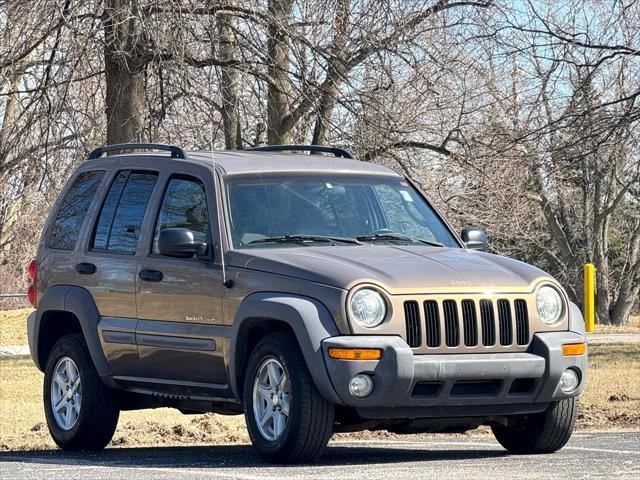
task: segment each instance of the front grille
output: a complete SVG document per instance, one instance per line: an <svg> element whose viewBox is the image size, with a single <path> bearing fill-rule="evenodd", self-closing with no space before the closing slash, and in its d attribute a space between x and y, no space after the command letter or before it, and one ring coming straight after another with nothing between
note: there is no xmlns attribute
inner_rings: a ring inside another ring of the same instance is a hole
<svg viewBox="0 0 640 480"><path fill-rule="evenodd" d="M500 327L500 345L510 345L512 342L512 322L511 311L509 303L507 300L502 299L497 302L498 306L498 310Z"/></svg>
<svg viewBox="0 0 640 480"><path fill-rule="evenodd" d="M515 310L516 324L516 331L517 341L518 345L524 345L528 344L529 338L529 321L528 316L527 305L525 301L521 299L516 299L514 303Z"/></svg>
<svg viewBox="0 0 640 480"><path fill-rule="evenodd" d="M476 299L462 298L458 299L424 300L421 305L417 300L406 300L404 304L407 343L413 348L424 348L428 351L438 349L464 351L468 348L479 350L501 347L526 346L530 340L530 331L527 300L521 299ZM422 347L422 328L425 329L426 346Z"/></svg>
<svg viewBox="0 0 640 480"><path fill-rule="evenodd" d="M495 319L493 305L490 300L481 300L480 305L482 329L482 342L484 346L491 346L495 345L496 339Z"/></svg>
<svg viewBox="0 0 640 480"><path fill-rule="evenodd" d="M405 320L406 324L407 340L408 345L413 348L420 346L421 338L420 318L419 305L417 301L408 301L404 303Z"/></svg>
<svg viewBox="0 0 640 480"><path fill-rule="evenodd" d="M473 346L477 345L477 328L475 304L472 300L463 300L462 305L464 328L463 327L464 337L464 342L465 346Z"/></svg>
<svg viewBox="0 0 640 480"><path fill-rule="evenodd" d="M457 346L459 343L459 328L458 313L455 300L445 300L443 303L445 326L445 338L446 346L451 347Z"/></svg>
<svg viewBox="0 0 640 480"><path fill-rule="evenodd" d="M439 347L441 342L440 323L440 318L438 304L435 300L428 300L424 302L425 321L426 329L426 337L427 347L434 348Z"/></svg>

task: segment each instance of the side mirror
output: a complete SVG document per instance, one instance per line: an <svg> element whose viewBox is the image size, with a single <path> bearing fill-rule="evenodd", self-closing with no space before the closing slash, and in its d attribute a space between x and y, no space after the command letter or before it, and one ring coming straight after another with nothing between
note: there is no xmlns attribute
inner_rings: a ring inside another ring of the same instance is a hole
<svg viewBox="0 0 640 480"><path fill-rule="evenodd" d="M467 227L462 230L461 236L463 241L468 249L486 251L487 247L487 236L484 230L474 227Z"/></svg>
<svg viewBox="0 0 640 480"><path fill-rule="evenodd" d="M207 248L207 243L199 242L194 239L194 235L192 231L186 228L167 228L160 232L158 240L158 250L161 255L177 258L191 258L195 255L201 256L206 254Z"/></svg>

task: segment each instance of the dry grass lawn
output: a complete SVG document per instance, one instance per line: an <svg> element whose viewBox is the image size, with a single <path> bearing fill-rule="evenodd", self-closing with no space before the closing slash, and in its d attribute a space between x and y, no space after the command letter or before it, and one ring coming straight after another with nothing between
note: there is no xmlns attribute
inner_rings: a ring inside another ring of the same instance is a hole
<svg viewBox="0 0 640 480"><path fill-rule="evenodd" d="M631 316L627 324L621 326L607 325L595 324L595 333L640 333L640 316Z"/></svg>
<svg viewBox="0 0 640 480"><path fill-rule="evenodd" d="M626 345L605 345L591 348L589 378L587 388L582 398L582 413L578 425L578 429L640 429L640 366L640 344ZM123 412L113 442L114 446L155 446L166 445L247 443L248 439L242 416L223 416L213 414L186 416L171 408L143 411ZM45 449L55 447L47 431L42 406L42 375L34 366L29 358L0 358L0 450ZM352 434L351 438L394 437L386 432ZM349 435L338 435L344 439Z"/></svg>
<svg viewBox="0 0 640 480"><path fill-rule="evenodd" d="M27 344L27 339L26 322L27 316L31 313L32 309L29 308L25 309L0 311L0 345L22 345Z"/></svg>
<svg viewBox="0 0 640 480"><path fill-rule="evenodd" d="M113 445L132 446L148 446L202 443L212 444L248 442L243 416L229 417L211 414L192 416L186 416L174 409L157 409L151 410L123 412L113 441ZM37 370L30 358L0 358L0 450L46 449L55 447L47 429L42 404L42 373Z"/></svg>
<svg viewBox="0 0 640 480"><path fill-rule="evenodd" d="M621 428L640 429L640 344L590 346L590 368L587 388L582 397L582 411L578 425L579 429L606 429ZM114 446L154 446L163 445L247 443L248 439L242 416L223 416L213 414L186 416L173 409L157 409L143 411L123 412L113 442ZM0 357L0 450L44 449L54 447L46 426L42 406L42 375L35 367L30 358L14 358ZM30 310L25 309L0 313L0 345L17 345L26 343L25 318ZM364 433L354 434L339 434L337 438L374 438L395 436L386 432ZM486 427L479 432L488 433Z"/></svg>
<svg viewBox="0 0 640 480"><path fill-rule="evenodd" d="M640 363L640 343L633 344L589 346L589 366L587 386L581 398L582 406L579 427L603 429L612 428L627 428L640 429Z"/></svg>

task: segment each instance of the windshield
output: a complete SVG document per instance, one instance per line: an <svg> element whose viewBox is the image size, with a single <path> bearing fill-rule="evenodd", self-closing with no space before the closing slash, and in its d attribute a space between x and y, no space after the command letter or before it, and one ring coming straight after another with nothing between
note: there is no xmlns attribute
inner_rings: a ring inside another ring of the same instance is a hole
<svg viewBox="0 0 640 480"><path fill-rule="evenodd" d="M360 243L375 244L383 243L428 244L459 248L459 244L446 226L430 206L403 177L364 175L308 175L280 174L276 175L244 176L232 177L227 181L231 234L234 248L280 247L296 245L352 245Z"/></svg>

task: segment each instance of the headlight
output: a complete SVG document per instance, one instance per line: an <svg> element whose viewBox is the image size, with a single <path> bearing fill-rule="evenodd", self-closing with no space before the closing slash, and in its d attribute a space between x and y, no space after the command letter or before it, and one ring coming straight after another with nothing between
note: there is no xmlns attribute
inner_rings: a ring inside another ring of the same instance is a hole
<svg viewBox="0 0 640 480"><path fill-rule="evenodd" d="M364 288L355 293L351 298L349 306L352 318L361 325L365 327L372 328L378 326L384 321L386 314L386 304L380 293L372 289Z"/></svg>
<svg viewBox="0 0 640 480"><path fill-rule="evenodd" d="M561 296L555 288L548 286L543 286L538 290L536 298L536 306L539 317L547 324L553 324L559 319L563 311L563 302Z"/></svg>

